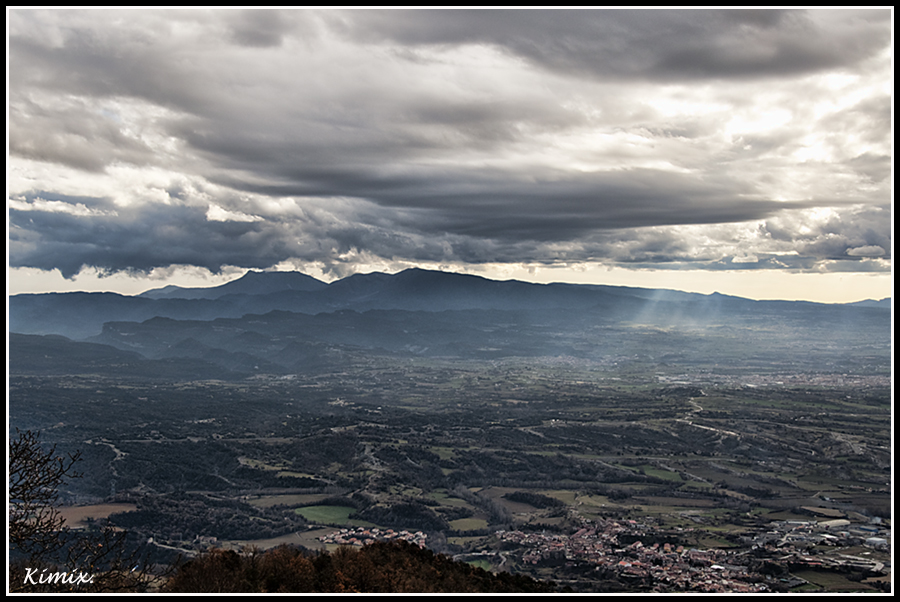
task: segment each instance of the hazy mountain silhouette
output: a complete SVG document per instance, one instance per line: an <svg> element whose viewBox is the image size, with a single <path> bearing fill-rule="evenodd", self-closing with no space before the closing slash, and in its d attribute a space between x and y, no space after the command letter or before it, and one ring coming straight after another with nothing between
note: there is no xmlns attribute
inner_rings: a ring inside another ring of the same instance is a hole
<svg viewBox="0 0 900 602"><path fill-rule="evenodd" d="M299 291L314 291L323 289L329 285L310 276L297 272L261 272L249 271L243 276L226 284L214 287L201 287L187 288L172 285L146 291L138 296L153 299L216 299L229 294L263 295L275 292L292 290Z"/></svg>
<svg viewBox="0 0 900 602"><path fill-rule="evenodd" d="M142 321L155 317L165 317L184 320L210 320L222 317L237 318L249 313L262 314L277 310L314 314L345 309L364 311L372 309L398 309L432 311L459 309L582 309L614 300L640 300L639 289L561 284L542 285L515 281L493 281L480 277L414 269L392 275L379 273L359 274L328 284L299 273L252 272L226 285L204 289L164 287L134 297L110 293L58 293L14 295L10 297L10 331L33 334L59 334L80 340L98 334L107 321ZM646 291L643 296L652 297L651 291ZM687 295L671 291L669 295Z"/></svg>
<svg viewBox="0 0 900 602"><path fill-rule="evenodd" d="M891 310L891 298L885 298L880 300L869 299L857 302L852 303L848 304L851 305L861 307L873 307L886 309Z"/></svg>
<svg viewBox="0 0 900 602"><path fill-rule="evenodd" d="M10 340L11 355L25 354L9 364L17 370L42 365L53 371L52 361L40 363L36 347L58 348L45 354L70 370L91 368L88 359L137 371L156 369L136 359L185 362L204 374L219 372L233 375L294 373L373 354L473 358L567 356L598 360L611 355L631 355L682 362L699 361L724 353L733 360L778 356L786 361L841 363L890 349L890 310L864 303L837 305L784 301L756 301L720 294L704 295L675 291L592 285L546 284L491 280L476 276L413 269L394 274L359 274L328 284L298 273L250 273L230 283L208 289L159 289L133 297L107 293L60 293L10 296L10 333L57 335L104 344L110 348L86 347L55 337ZM60 358L81 354L87 364ZM112 348L140 355L116 357Z"/></svg>
<svg viewBox="0 0 900 602"><path fill-rule="evenodd" d="M91 375L122 378L201 379L232 379L246 376L234 368L224 367L220 363L182 357L151 360L138 353L103 344L76 341L57 335L25 335L9 332L9 354L8 365L10 374L25 375Z"/></svg>

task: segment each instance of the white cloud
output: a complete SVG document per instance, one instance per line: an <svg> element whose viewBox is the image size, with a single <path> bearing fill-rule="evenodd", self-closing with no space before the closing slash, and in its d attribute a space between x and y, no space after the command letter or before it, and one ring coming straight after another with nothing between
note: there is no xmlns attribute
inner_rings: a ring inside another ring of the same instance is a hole
<svg viewBox="0 0 900 602"><path fill-rule="evenodd" d="M99 216L117 216L117 211L107 211L93 207L89 207L82 203L72 203L55 200L47 200L37 197L29 201L21 199L8 199L8 207L18 211L38 211L54 213L64 213L69 215L82 217Z"/></svg>
<svg viewBox="0 0 900 602"><path fill-rule="evenodd" d="M255 222L264 220L261 216L251 215L236 211L230 211L211 203L206 213L206 219L210 221L217 221L224 222L228 221L241 222Z"/></svg>

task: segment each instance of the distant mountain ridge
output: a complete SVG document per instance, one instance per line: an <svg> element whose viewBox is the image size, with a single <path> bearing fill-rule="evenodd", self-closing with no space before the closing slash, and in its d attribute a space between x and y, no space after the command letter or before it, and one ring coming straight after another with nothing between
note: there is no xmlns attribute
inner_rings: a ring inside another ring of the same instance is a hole
<svg viewBox="0 0 900 602"><path fill-rule="evenodd" d="M289 290L308 291L321 290L329 285L312 277L298 272L265 272L249 271L243 276L225 284L213 287L193 287L189 288L172 285L143 292L138 296L153 299L216 299L228 294L238 294L261 295Z"/></svg>
<svg viewBox="0 0 900 602"><path fill-rule="evenodd" d="M299 272L249 272L240 278L220 286L205 288L162 287L132 297L111 293L58 293L13 295L9 299L9 331L24 334L56 334L80 341L100 334L107 322L142 322L154 318L199 321L240 318L247 315L264 315L276 310L311 315L341 311L399 310L425 312L485 310L577 313L600 310L606 316L642 321L653 315L704 323L718 315L736 312L749 316L771 312L817 308L821 311L838 308L842 311L879 311L884 302L836 305L783 301L758 301L717 294L707 295L660 289L558 283L537 284L513 280L500 281L474 276L413 268L394 274L356 274L328 284Z"/></svg>
<svg viewBox="0 0 900 602"><path fill-rule="evenodd" d="M575 287L587 290L603 291L612 294L622 294L657 300L685 300L694 299L698 296L743 299L732 295L691 293L670 289L657 289L623 286L557 283L539 284L513 280L503 281L494 280L479 276L414 268L410 268L394 274L382 273L357 273L329 284L299 272L268 272L248 271L245 275L225 284L211 287L183 287L171 285L146 291L137 296L153 299L218 299L228 294L263 295L288 291L322 291L331 287L342 294L354 292L360 297L377 294L378 290L394 283L406 288L408 292L419 292L430 285L441 289L452 288L454 281L458 288L464 283L470 286L487 285L541 287ZM891 308L891 297L878 300L870 299L845 304L854 306Z"/></svg>
<svg viewBox="0 0 900 602"><path fill-rule="evenodd" d="M847 304L860 307L874 307L887 309L891 309L892 303L892 299L890 297L878 300L870 299L851 303Z"/></svg>
<svg viewBox="0 0 900 602"><path fill-rule="evenodd" d="M342 310L398 309L432 311L471 309L569 309L590 307L605 298L632 296L639 290L623 287L559 284L535 284L517 281L494 281L482 277L416 269L411 269L395 274L356 274L328 284L298 272L252 272L224 285L206 288L163 287L132 296L109 293L80 292L12 295L9 299L9 331L27 334L58 334L74 339L83 339L100 334L104 323L111 321L142 321L155 317L191 320L212 320L218 318L238 318L247 314L262 314L277 310L313 314ZM667 291L665 295L693 297L689 294ZM648 298L661 292L643 291Z"/></svg>

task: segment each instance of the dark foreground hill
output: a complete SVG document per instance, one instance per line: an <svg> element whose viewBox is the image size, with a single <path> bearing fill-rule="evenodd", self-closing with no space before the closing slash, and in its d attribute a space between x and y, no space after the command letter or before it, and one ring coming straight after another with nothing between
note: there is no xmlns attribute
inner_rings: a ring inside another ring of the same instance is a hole
<svg viewBox="0 0 900 602"><path fill-rule="evenodd" d="M342 547L332 553L309 554L301 550L284 546L259 554L242 555L233 551L215 550L186 563L164 587L164 592L179 593L491 593L547 593L559 591L555 584L538 581L527 576L504 573L495 574L402 541L374 543L361 548Z"/></svg>

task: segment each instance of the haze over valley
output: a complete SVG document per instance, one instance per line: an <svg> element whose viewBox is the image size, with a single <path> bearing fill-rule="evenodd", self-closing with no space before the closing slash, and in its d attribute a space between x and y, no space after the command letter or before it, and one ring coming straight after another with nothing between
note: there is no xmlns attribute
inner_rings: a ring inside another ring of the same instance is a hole
<svg viewBox="0 0 900 602"><path fill-rule="evenodd" d="M525 574L579 591L876 591L888 584L885 549L875 545L891 521L891 346L889 301L849 304L764 301L663 290L587 285L540 285L415 269L393 274L361 274L327 284L300 273L251 273L217 288L156 288L134 297L105 293L53 293L10 297L10 427L40 430L47 441L84 454L84 477L68 484L63 498L87 515L107 516L162 559L215 547L298 545L314 551L398 537L488 569Z"/></svg>

